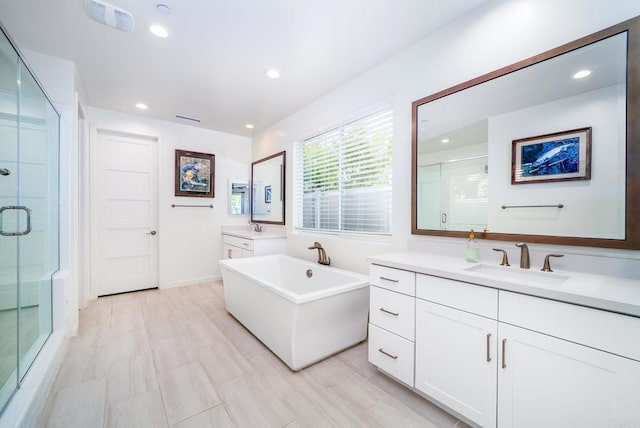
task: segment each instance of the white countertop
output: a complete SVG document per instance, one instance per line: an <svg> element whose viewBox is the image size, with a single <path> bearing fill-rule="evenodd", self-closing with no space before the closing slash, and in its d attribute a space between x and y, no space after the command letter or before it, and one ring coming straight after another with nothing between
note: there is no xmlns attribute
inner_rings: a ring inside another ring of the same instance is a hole
<svg viewBox="0 0 640 428"><path fill-rule="evenodd" d="M256 232L252 230L232 229L222 230L222 234L234 236L242 238L255 240L268 239L286 238L286 232L278 230L272 231L269 230L261 232Z"/></svg>
<svg viewBox="0 0 640 428"><path fill-rule="evenodd" d="M425 252L404 252L367 257L370 263L476 284L489 287L557 300L640 317L640 280L630 279L560 270L555 270L551 273L541 272L538 268L522 269L517 266L505 267L495 264L466 262L462 257L454 257ZM476 265L490 266L493 271L488 273L473 271Z"/></svg>

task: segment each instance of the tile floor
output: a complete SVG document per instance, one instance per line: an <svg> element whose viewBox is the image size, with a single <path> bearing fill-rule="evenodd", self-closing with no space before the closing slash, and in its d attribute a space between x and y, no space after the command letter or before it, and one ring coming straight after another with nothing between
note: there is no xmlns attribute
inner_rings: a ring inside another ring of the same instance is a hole
<svg viewBox="0 0 640 428"><path fill-rule="evenodd" d="M180 427L395 427L460 428L466 425L377 371L367 360L366 342L297 373L291 371L225 310L222 283L215 282L167 290L153 290L99 298L80 313L80 333L70 341L65 359L58 374L39 425L45 427Z"/></svg>

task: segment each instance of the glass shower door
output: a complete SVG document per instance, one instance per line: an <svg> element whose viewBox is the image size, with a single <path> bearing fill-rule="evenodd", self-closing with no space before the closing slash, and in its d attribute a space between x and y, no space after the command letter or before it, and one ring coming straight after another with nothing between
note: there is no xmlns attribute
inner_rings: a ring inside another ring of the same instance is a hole
<svg viewBox="0 0 640 428"><path fill-rule="evenodd" d="M52 274L59 268L59 195L58 166L59 116L7 38L3 34L0 38L0 412L23 379L52 330Z"/></svg>
<svg viewBox="0 0 640 428"><path fill-rule="evenodd" d="M17 230L17 210L3 210L0 227L3 234L0 238L0 409L4 407L18 383L18 313L18 288L18 237L3 236L9 231ZM18 158L18 135L17 110L18 88L17 82L18 70L18 57L7 39L2 37L0 43L0 207L18 206L18 176L17 172Z"/></svg>

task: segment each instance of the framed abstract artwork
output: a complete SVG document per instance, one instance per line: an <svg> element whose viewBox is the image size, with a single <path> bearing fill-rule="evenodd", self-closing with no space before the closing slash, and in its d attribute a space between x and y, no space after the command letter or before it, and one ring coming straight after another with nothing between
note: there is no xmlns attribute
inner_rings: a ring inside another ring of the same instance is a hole
<svg viewBox="0 0 640 428"><path fill-rule="evenodd" d="M550 182L574 180L589 180L591 176L591 127L583 128L526 138L512 141L512 161L511 184L519 184L542 182Z"/></svg>
<svg viewBox="0 0 640 428"><path fill-rule="evenodd" d="M175 196L200 197L213 198L215 185L215 155L211 154L181 150L175 150Z"/></svg>

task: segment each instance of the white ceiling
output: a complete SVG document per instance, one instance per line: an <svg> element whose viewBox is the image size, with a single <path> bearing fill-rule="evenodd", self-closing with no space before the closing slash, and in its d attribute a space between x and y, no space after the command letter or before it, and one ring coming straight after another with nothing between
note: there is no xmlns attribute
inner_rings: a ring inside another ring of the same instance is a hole
<svg viewBox="0 0 640 428"><path fill-rule="evenodd" d="M83 0L0 0L0 20L21 49L27 49L70 60L76 64L91 106L190 124L174 117L179 114L201 119L202 127L240 135L251 136L293 113L328 92L369 69L488 0L107 0L134 15L136 25L133 32L125 33L90 20L84 13ZM170 33L167 39L156 38L147 30L151 23L162 23ZM273 80L266 77L265 71L272 66L281 70L281 79ZM172 8L172 13L166 17L155 10L159 2ZM134 107L137 102L145 102L150 108L144 113ZM254 123L255 130L245 129L246 123Z"/></svg>

